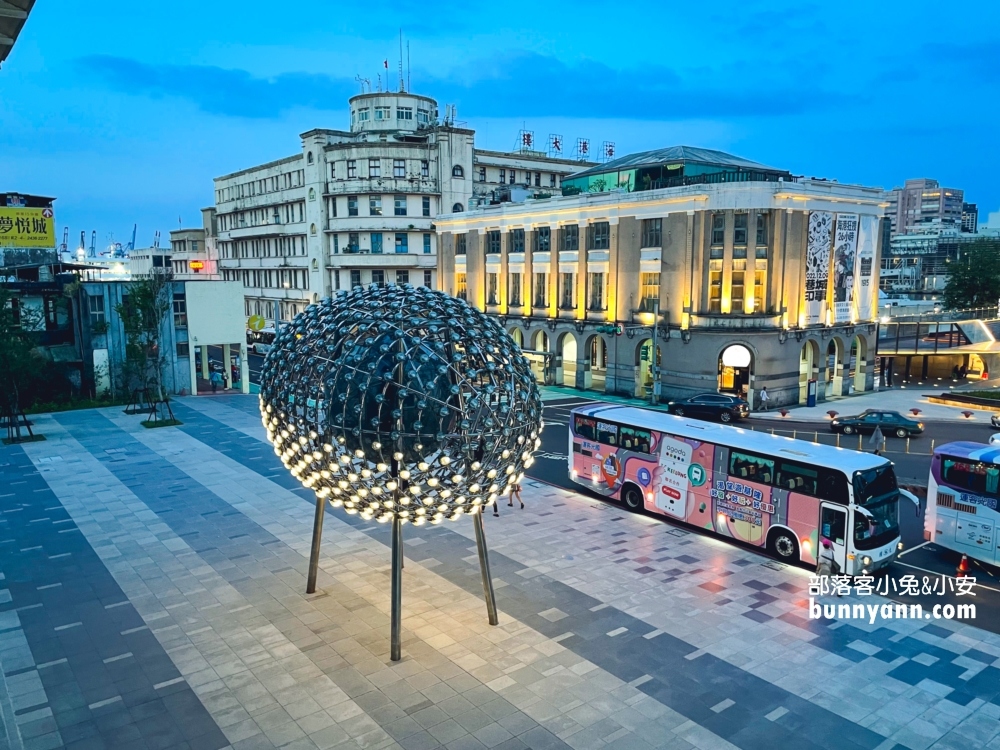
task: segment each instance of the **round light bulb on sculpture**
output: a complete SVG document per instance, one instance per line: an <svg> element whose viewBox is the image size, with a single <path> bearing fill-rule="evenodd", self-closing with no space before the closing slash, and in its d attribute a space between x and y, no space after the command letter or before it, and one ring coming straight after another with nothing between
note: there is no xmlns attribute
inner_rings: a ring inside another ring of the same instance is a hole
<svg viewBox="0 0 1000 750"><path fill-rule="evenodd" d="M262 419L278 455L298 480L322 498L369 519L420 522L458 518L483 502L477 495L485 485L496 496L500 481L522 476L541 428L541 401L528 361L497 321L457 299L426 287L390 286L360 288L316 303L281 328L263 366L260 398ZM452 490L467 487L468 498Z"/></svg>

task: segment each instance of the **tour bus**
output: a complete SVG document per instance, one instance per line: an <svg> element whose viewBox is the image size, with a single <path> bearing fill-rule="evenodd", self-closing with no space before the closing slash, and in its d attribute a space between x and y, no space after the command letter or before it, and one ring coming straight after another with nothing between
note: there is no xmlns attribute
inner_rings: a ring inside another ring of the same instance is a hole
<svg viewBox="0 0 1000 750"><path fill-rule="evenodd" d="M266 355L272 347L276 334L274 327L268 327L256 332L248 331L248 343L253 351L258 354Z"/></svg>
<svg viewBox="0 0 1000 750"><path fill-rule="evenodd" d="M570 422L569 468L572 481L637 511L644 509L695 526L721 537L764 548L778 560L815 565L821 538L829 539L842 572L847 575L870 574L890 564L900 547L898 504L900 496L892 463L884 457L636 408L593 404L572 410Z"/></svg>
<svg viewBox="0 0 1000 750"><path fill-rule="evenodd" d="M970 557L993 565L1000 564L1000 514L997 509L1000 498L1000 447L973 442L947 443L936 448L932 457L924 524L924 538L938 546L966 554Z"/></svg>

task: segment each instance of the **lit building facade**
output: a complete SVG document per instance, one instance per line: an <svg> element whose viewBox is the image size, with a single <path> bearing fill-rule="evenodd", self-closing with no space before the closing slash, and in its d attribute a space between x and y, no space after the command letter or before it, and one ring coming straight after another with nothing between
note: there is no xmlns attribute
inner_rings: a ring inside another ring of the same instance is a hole
<svg viewBox="0 0 1000 750"><path fill-rule="evenodd" d="M371 283L406 283L437 288L437 239L431 222L441 213L459 212L481 202L557 193L563 178L588 164L529 151L506 153L475 149L475 132L455 121L452 110L442 119L434 99L403 92L364 93L350 99L350 130L313 129L301 135L301 153L215 179L218 258L222 278L244 283L246 315L260 314L269 321L289 320L311 303L340 290Z"/></svg>
<svg viewBox="0 0 1000 750"><path fill-rule="evenodd" d="M766 385L772 407L808 401L813 380L817 400L873 388L878 275L886 194L880 189L793 178L788 173L715 151L678 147L635 155L591 169L565 180L567 196L487 207L437 218L441 288L500 318L531 359L539 381L610 393L669 398L709 391L744 393L756 407L760 388Z"/></svg>

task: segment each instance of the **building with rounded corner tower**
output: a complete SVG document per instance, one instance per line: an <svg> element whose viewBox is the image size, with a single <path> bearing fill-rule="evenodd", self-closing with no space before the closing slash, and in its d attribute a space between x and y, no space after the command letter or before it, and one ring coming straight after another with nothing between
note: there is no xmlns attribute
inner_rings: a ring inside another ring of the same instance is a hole
<svg viewBox="0 0 1000 750"><path fill-rule="evenodd" d="M313 129L300 135L300 151L289 157L222 176L215 180L215 204L219 266L224 279L243 281L247 315L260 315L269 321L288 321L310 304L337 291L367 284L405 283L437 288L437 239L431 223L438 214L460 212L479 202L495 202L558 193L564 177L591 164L524 148L508 153L475 148L475 132L457 120L452 106L442 114L434 98L402 92L367 92L351 97L349 130Z"/></svg>

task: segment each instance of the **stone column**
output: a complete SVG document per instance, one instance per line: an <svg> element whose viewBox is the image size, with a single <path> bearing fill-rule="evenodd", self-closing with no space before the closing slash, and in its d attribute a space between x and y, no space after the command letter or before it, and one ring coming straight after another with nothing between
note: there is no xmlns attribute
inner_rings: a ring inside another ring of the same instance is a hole
<svg viewBox="0 0 1000 750"><path fill-rule="evenodd" d="M230 386L234 385L231 382L232 378L231 365L231 344L223 344L223 372L224 384L228 382Z"/></svg>

